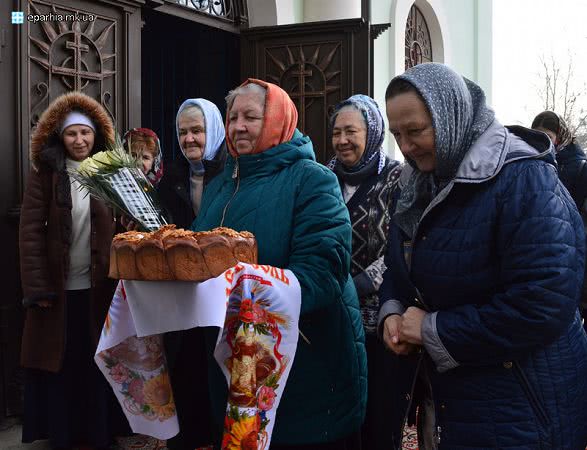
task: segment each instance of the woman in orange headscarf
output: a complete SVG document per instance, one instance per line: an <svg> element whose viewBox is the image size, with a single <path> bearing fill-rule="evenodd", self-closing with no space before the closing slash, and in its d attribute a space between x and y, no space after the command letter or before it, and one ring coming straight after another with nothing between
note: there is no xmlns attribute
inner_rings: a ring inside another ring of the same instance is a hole
<svg viewBox="0 0 587 450"><path fill-rule="evenodd" d="M203 197L201 212L192 226L193 230L207 230L221 225L254 233L257 239L259 263L291 270L300 282L302 298L299 326L304 338L299 340L294 362L280 405L272 438L271 449L322 449L353 450L358 447L358 432L364 416L366 399L366 361L363 331L356 292L349 274L351 251L351 224L336 176L329 170L316 162L311 140L296 129L298 115L294 103L280 87L260 80L250 79L227 95L227 115L226 126L229 155L224 172L218 176L208 185ZM211 364L210 384L213 412L220 433L226 405L227 391L225 379L216 364Z"/></svg>

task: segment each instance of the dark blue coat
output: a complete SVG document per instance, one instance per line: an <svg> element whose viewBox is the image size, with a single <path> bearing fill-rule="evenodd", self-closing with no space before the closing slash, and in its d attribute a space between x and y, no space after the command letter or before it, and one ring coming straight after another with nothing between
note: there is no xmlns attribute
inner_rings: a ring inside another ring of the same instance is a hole
<svg viewBox="0 0 587 450"><path fill-rule="evenodd" d="M396 227L392 228L387 259L388 270L380 293L381 303L380 325L387 315L419 304L414 300L419 295L430 312L423 323L424 361L431 385L441 449L584 449L587 442L587 338L580 324L577 308L583 277L584 255L584 233L581 219L570 196L559 181L549 142L537 133L518 127L508 130L495 121L492 126L475 142L462 163L455 178L433 201L421 220L411 247L411 269L407 267L405 255L406 236Z"/></svg>
<svg viewBox="0 0 587 450"><path fill-rule="evenodd" d="M559 177L565 186L569 191L579 210L581 210L582 205L587 197L587 158L584 152L579 145L575 143L571 143L565 147L556 154L556 160L558 165Z"/></svg>

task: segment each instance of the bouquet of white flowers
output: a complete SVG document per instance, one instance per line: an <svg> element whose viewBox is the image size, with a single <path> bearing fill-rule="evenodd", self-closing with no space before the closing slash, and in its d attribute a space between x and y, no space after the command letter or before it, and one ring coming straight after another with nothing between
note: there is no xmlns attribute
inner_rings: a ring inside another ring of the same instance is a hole
<svg viewBox="0 0 587 450"><path fill-rule="evenodd" d="M139 168L137 159L125 151L121 143L117 142L116 144L85 159L76 170L69 173L75 179L93 196L103 201L138 224L145 231L154 231L167 223L158 203L156 192L152 185Z"/></svg>

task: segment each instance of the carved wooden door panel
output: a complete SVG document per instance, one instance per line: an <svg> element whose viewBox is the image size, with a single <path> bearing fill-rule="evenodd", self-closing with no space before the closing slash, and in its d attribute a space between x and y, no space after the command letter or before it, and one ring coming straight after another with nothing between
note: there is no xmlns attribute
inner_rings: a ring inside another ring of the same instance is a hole
<svg viewBox="0 0 587 450"><path fill-rule="evenodd" d="M342 100L356 93L371 94L370 34L369 25L362 19L346 20L259 28L242 31L241 58L241 71L244 78L250 77L259 78L279 85L287 91L296 104L299 114L298 128L312 138L318 162L326 163L333 154L328 134L328 118L331 108Z"/></svg>
<svg viewBox="0 0 587 450"><path fill-rule="evenodd" d="M113 14L117 10L96 11L96 7L82 1L57 3L40 0L28 0L28 13L38 17L57 17L63 20L49 21L29 22L27 49L27 66L29 74L28 86L29 91L28 113L31 127L35 125L40 115L52 100L64 93L73 90L82 91L99 101L115 120L121 108L117 68L121 64L117 43L120 39L120 14ZM81 20L70 20L77 15Z"/></svg>

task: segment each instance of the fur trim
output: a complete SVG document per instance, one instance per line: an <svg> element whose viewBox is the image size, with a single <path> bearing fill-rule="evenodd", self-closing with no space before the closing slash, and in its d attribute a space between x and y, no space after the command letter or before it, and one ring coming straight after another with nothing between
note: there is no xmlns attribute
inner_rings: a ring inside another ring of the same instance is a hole
<svg viewBox="0 0 587 450"><path fill-rule="evenodd" d="M89 116L96 126L96 134L101 134L107 142L115 142L115 130L110 116L104 107L94 99L89 96L78 91L73 91L62 95L55 99L42 114L31 136L30 155L29 155L32 166L37 170L41 152L49 141L51 137L58 137L59 128L68 113L74 110L78 110Z"/></svg>

